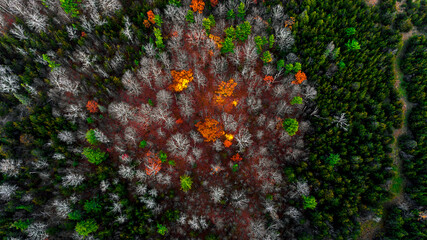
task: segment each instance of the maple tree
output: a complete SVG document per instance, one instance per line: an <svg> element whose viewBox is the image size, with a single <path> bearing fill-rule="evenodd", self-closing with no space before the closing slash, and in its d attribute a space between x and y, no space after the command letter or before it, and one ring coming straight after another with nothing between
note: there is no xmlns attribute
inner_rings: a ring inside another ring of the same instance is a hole
<svg viewBox="0 0 427 240"><path fill-rule="evenodd" d="M145 165L145 170L147 175L152 175L152 174L156 175L161 169L161 161L159 157L155 154L150 151L148 151L146 155L147 161Z"/></svg>
<svg viewBox="0 0 427 240"><path fill-rule="evenodd" d="M298 71L295 75L296 80L292 81L292 84L300 84L307 79L306 74L300 70L301 71Z"/></svg>
<svg viewBox="0 0 427 240"><path fill-rule="evenodd" d="M239 154L238 152L237 154L233 155L231 159L232 161L237 162L241 161L242 159L240 155Z"/></svg>
<svg viewBox="0 0 427 240"><path fill-rule="evenodd" d="M226 139L223 143L226 148L230 147L232 144L232 142L227 139L227 141Z"/></svg>
<svg viewBox="0 0 427 240"><path fill-rule="evenodd" d="M222 39L220 37L210 34L209 33L209 38L213 40L219 49L223 48L222 47Z"/></svg>
<svg viewBox="0 0 427 240"><path fill-rule="evenodd" d="M151 10L147 12L148 20L150 22L153 24L155 24L155 15L152 10Z"/></svg>
<svg viewBox="0 0 427 240"><path fill-rule="evenodd" d="M263 80L269 84L273 82L274 80L275 79L271 76L265 76Z"/></svg>
<svg viewBox="0 0 427 240"><path fill-rule="evenodd" d="M98 103L96 101L92 100L88 101L86 106L87 110L91 113L95 113L99 111Z"/></svg>
<svg viewBox="0 0 427 240"><path fill-rule="evenodd" d="M290 17L290 19L286 20L285 23L285 28L287 28L292 29L292 25L295 23L295 19L294 17Z"/></svg>
<svg viewBox="0 0 427 240"><path fill-rule="evenodd" d="M198 129L198 130L202 135L205 139L206 142L213 141L225 134L224 133L223 129L219 122L214 119L208 118L206 118L204 122L200 121L195 125Z"/></svg>
<svg viewBox="0 0 427 240"><path fill-rule="evenodd" d="M205 4L203 0L192 0L192 2L190 6L192 8L193 12L197 12L202 13L204 9Z"/></svg>
<svg viewBox="0 0 427 240"><path fill-rule="evenodd" d="M214 7L218 4L218 0L210 0L210 3L212 7Z"/></svg>
<svg viewBox="0 0 427 240"><path fill-rule="evenodd" d="M186 70L178 71L172 70L171 73L173 80L174 84L170 85L170 89L176 92L180 92L187 88L189 82L193 81L193 73L191 69L187 71Z"/></svg>
<svg viewBox="0 0 427 240"><path fill-rule="evenodd" d="M218 90L214 92L219 95L215 96L215 101L218 103L222 103L224 102L224 98L222 97L228 97L232 95L234 91L234 89L237 84L233 79L230 79L230 80L226 82L222 81L218 88Z"/></svg>

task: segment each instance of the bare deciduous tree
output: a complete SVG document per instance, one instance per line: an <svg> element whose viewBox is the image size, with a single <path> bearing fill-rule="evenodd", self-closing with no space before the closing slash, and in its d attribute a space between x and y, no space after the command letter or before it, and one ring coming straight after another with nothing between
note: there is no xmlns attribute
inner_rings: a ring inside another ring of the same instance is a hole
<svg viewBox="0 0 427 240"><path fill-rule="evenodd" d="M295 41L293 37L292 33L288 28L284 28L281 26L277 26L275 29L276 42L281 50L286 50L291 48Z"/></svg>
<svg viewBox="0 0 427 240"><path fill-rule="evenodd" d="M173 98L171 93L169 92L171 91L167 91L163 89L159 91L158 91L156 95L157 104L158 104L162 105L168 109L171 105L173 101Z"/></svg>
<svg viewBox="0 0 427 240"><path fill-rule="evenodd" d="M247 128L241 128L238 133L235 137L237 144L239 148L239 152L243 152L245 148L246 148L252 145L253 141L251 139L252 136Z"/></svg>
<svg viewBox="0 0 427 240"><path fill-rule="evenodd" d="M219 203L223 197L224 195L224 189L220 187L211 187L210 190L210 194L211 198L214 202L215 203Z"/></svg>
<svg viewBox="0 0 427 240"><path fill-rule="evenodd" d="M338 116L334 116L333 123L336 123L336 125L346 131L348 130L348 126L349 126L348 122L345 116L345 113L340 113L342 114Z"/></svg>
<svg viewBox="0 0 427 240"><path fill-rule="evenodd" d="M5 200L9 200L18 188L16 185L11 185L7 183L2 183L4 184L0 185L0 199Z"/></svg>
<svg viewBox="0 0 427 240"><path fill-rule="evenodd" d="M118 172L120 176L126 179L131 180L132 180L135 174L135 173L132 167L126 166L122 164L122 165L119 166L119 170Z"/></svg>
<svg viewBox="0 0 427 240"><path fill-rule="evenodd" d="M85 179L85 178L83 175L75 173L69 172L67 175L62 178L63 182L62 183L64 187L66 187L70 186L75 187L81 184Z"/></svg>
<svg viewBox="0 0 427 240"><path fill-rule="evenodd" d="M25 18L26 22L30 28L31 27L34 30L39 33L43 31L46 31L48 17L44 15L40 15L42 14L38 11L30 11L25 14Z"/></svg>
<svg viewBox="0 0 427 240"><path fill-rule="evenodd" d="M99 0L100 7L104 15L110 16L116 11L121 9L122 7L122 6L119 0Z"/></svg>
<svg viewBox="0 0 427 240"><path fill-rule="evenodd" d="M235 208L239 208L242 209L246 208L249 202L249 201L246 197L246 196L243 191L240 191L236 190L232 193L231 197L232 203L231 203Z"/></svg>
<svg viewBox="0 0 427 240"><path fill-rule="evenodd" d="M190 142L187 137L186 137L181 133L177 133L173 135L172 136L172 137L168 139L167 144L166 142L169 151L170 151L173 156L179 157L183 157L184 158L186 156L190 146Z"/></svg>
<svg viewBox="0 0 427 240"><path fill-rule="evenodd" d="M56 211L56 213L60 218L65 219L69 216L68 215L72 210L69 205L67 201L63 200L61 200L55 199L52 204L52 205Z"/></svg>
<svg viewBox="0 0 427 240"><path fill-rule="evenodd" d="M31 224L30 224L26 230L25 231L31 239L36 240L42 240L48 238L49 235L46 233L47 225L43 223L39 222L35 222Z"/></svg>
<svg viewBox="0 0 427 240"><path fill-rule="evenodd" d="M9 75L8 73L6 76L6 73L2 73L1 68L3 66L0 66L0 92L7 93L16 93L19 88L20 88L19 83L19 77L14 74Z"/></svg>
<svg viewBox="0 0 427 240"><path fill-rule="evenodd" d="M0 163L0 172L1 172L6 175L11 177L15 177L18 176L20 167L22 162L23 161L11 159L3 159Z"/></svg>
<svg viewBox="0 0 427 240"><path fill-rule="evenodd" d="M195 230L199 230L200 229L199 220L198 222L198 217L194 215L193 215L191 219L188 222L189 226L190 224L191 229Z"/></svg>
<svg viewBox="0 0 427 240"><path fill-rule="evenodd" d="M57 68L52 69L48 77L51 83L54 87L56 89L61 92L69 92L73 94L73 95L77 95L79 93L79 89L80 83L77 81L72 81L66 73L65 68L61 67L57 67Z"/></svg>
<svg viewBox="0 0 427 240"><path fill-rule="evenodd" d="M181 94L178 99L178 101L177 103L180 109L180 112L182 116L188 119L189 118L193 115L195 111L193 107L194 101L191 95L187 94Z"/></svg>
<svg viewBox="0 0 427 240"><path fill-rule="evenodd" d="M112 116L113 118L117 119L123 123L124 124L125 124L130 120L133 118L134 112L131 106L124 102L112 102L108 107L108 111Z"/></svg>
<svg viewBox="0 0 427 240"><path fill-rule="evenodd" d="M16 23L13 23L14 28L10 29L10 33L14 35L14 36L20 40L24 40L28 39L28 38L25 33L25 31L22 26Z"/></svg>
<svg viewBox="0 0 427 240"><path fill-rule="evenodd" d="M141 92L141 88L142 89L139 83L136 79L132 72L129 70L125 72L122 77L122 83L129 93L131 95L139 96Z"/></svg>
<svg viewBox="0 0 427 240"><path fill-rule="evenodd" d="M62 131L58 133L58 138L59 140L64 142L68 144L73 144L71 143L75 142L75 138L73 133L69 131L63 130Z"/></svg>
<svg viewBox="0 0 427 240"><path fill-rule="evenodd" d="M223 112L222 115L221 115L224 127L224 129L228 132L232 132L236 131L238 124L235 120L232 114L229 114L225 112Z"/></svg>

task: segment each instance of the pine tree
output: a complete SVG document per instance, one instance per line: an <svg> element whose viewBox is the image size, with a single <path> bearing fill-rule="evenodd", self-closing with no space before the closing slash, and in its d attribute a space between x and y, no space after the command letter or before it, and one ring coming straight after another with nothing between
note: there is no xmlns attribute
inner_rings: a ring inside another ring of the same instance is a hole
<svg viewBox="0 0 427 240"><path fill-rule="evenodd" d="M108 156L108 154L104 152L103 152L98 148L94 149L92 148L85 148L83 152L83 155L87 158L89 162L94 164L97 165L104 161Z"/></svg>
<svg viewBox="0 0 427 240"><path fill-rule="evenodd" d="M282 126L285 131L291 136L295 135L298 130L298 121L296 119L292 118L287 118L282 122Z"/></svg>
<svg viewBox="0 0 427 240"><path fill-rule="evenodd" d="M79 222L78 222L75 228L76 232L80 235L85 237L89 235L90 233L95 232L97 231L99 227L95 220L91 219L83 221Z"/></svg>
<svg viewBox="0 0 427 240"><path fill-rule="evenodd" d="M182 175L184 176L180 176L181 185L181 189L185 192L186 192L190 190L193 182L191 177L187 175Z"/></svg>
<svg viewBox="0 0 427 240"><path fill-rule="evenodd" d="M245 5L242 1L240 4L239 4L237 17L243 20L244 20L246 14Z"/></svg>
<svg viewBox="0 0 427 240"><path fill-rule="evenodd" d="M221 50L222 53L227 53L234 52L234 48L235 46L233 42L232 38L227 37L224 41Z"/></svg>

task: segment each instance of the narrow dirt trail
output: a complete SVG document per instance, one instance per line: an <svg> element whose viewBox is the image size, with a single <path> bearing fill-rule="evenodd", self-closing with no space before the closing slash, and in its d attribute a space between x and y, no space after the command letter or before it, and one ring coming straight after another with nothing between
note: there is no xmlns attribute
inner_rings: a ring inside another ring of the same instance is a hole
<svg viewBox="0 0 427 240"><path fill-rule="evenodd" d="M403 44L399 50L393 63L393 69L395 80L394 86L400 94L400 101L402 102L403 122L401 128L393 130L393 136L395 140L391 146L392 150L390 156L393 160L393 165L397 172L397 176L393 180L390 185L390 189L394 183L399 185L394 197L384 204L384 208L405 201L403 195L403 189L405 185L404 176L402 176L402 162L399 155L400 150L397 141L400 136L404 135L408 132L407 121L407 114L414 105L408 100L405 88L402 85L404 74L400 68L400 64L406 50L408 43L408 39L414 35L420 34L414 26L414 29L406 33L401 33ZM383 218L378 222L372 220L368 220L361 222L362 228L362 232L359 240L369 240L373 239L383 226L384 218ZM398 178L402 182L395 183Z"/></svg>

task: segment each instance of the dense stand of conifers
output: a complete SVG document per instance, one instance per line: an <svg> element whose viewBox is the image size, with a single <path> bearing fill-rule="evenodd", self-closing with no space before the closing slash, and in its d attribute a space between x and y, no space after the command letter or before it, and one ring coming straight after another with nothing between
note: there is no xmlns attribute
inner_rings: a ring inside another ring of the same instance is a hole
<svg viewBox="0 0 427 240"><path fill-rule="evenodd" d="M179 5L190 1L171 0L167 1L93 0L94 6L81 7L84 1L75 0L15 1L0 0L2 32L0 39L0 75L1 81L0 108L1 123L0 138L0 236L10 239L42 239L48 236L52 238L76 239L88 233L95 239L162 239L167 231L166 227L176 227L180 212L169 208L160 215L146 206L158 202L174 200L178 189L159 194L150 192L146 202L136 201L113 163L96 166L82 161L83 146L77 144L85 141L86 129L94 128L102 116L79 112L70 105L69 95L48 91L52 85L50 69L56 66L70 64L90 95L79 108L84 110L87 100L96 99L100 106L107 106L123 87L120 79L126 70L135 70L146 50L140 46L156 40L152 28L143 27L147 12L153 9L163 9L168 5ZM293 50L272 52L279 59L285 59L291 51L297 55L310 83L316 87L317 97L314 104L307 104L304 117L312 123L312 132L306 136L304 145L308 147L309 157L281 169L289 184L307 183L311 190L311 198L285 200L287 205L299 210L293 219L284 213L279 216L287 228L273 228L282 238L313 239L348 239L360 236L360 222L385 217L385 231L380 235L387 239L409 238L414 239L425 237L426 221L421 218L426 204L426 91L426 38L419 36L412 38L402 65L409 100L416 104L409 115L408 124L410 133L399 141L402 152L404 175L408 178L407 190L412 206L394 207L384 217L382 204L392 197L385 183L393 176L390 145L393 141L392 130L402 126L402 104L394 87L392 64L401 41L398 29L405 31L413 25L420 27L425 26L425 2L408 1L408 15L395 17L394 0L380 1L379 6L369 7L361 0L310 0L268 1L257 4L269 15L276 4L281 4L288 16L296 18L292 30L295 40ZM225 239L231 232L221 232L212 224L203 231L188 230L188 237L198 239ZM83 54L72 56L82 62L87 61L87 65L64 62L69 53L88 45L98 54L87 60ZM211 1L205 1L205 12L212 12ZM12 4L22 2L26 4L25 8L11 8ZM67 117L62 116L57 109L70 109ZM126 36L126 29L134 34L133 42ZM73 85L60 85L68 91L73 91ZM84 120L69 121L70 115ZM272 225L272 219L266 216L266 223ZM305 209L313 201L318 204ZM50 99L63 99L56 103ZM6 28L14 29L7 34ZM95 23L106 20L105 24ZM78 167L80 172L72 171ZM240 231L233 229L232 234Z"/></svg>

